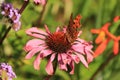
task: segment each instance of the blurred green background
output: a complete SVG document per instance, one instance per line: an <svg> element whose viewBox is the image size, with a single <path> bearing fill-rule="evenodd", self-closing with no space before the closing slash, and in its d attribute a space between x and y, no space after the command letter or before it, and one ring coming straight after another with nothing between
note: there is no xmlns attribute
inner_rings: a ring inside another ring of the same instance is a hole
<svg viewBox="0 0 120 80"><path fill-rule="evenodd" d="M82 17L82 21L81 19L82 28L81 29L83 32L80 38L84 39L88 41L93 41L94 48L93 49L94 51L97 45L94 44L94 41L97 35L93 35L90 31L91 29L96 28L100 28L103 24L107 22L111 22L115 16L120 15L120 0L48 0L45 10L42 17L41 22L40 22L39 18L41 15L41 13L43 6L36 6L33 2L33 0L30 0L30 2L25 10L22 14L21 19L22 25L21 29L17 33L13 30L10 31L2 45L0 47L0 62L7 62L12 65L17 77L17 78L13 80L42 80L48 75L45 71L45 66L47 62L46 60L43 60L40 66L40 70L38 71L34 70L33 65L33 61L35 57L30 60L25 60L25 55L27 54L23 49L27 41L31 39L32 37L27 36L25 32L25 30L33 26L37 26L42 29L44 30L44 24L47 24L52 33L56 28L58 26L64 27L63 26L68 24L71 13L73 13L73 17L77 16L79 13ZM91 77L102 63L106 60L109 54L112 53L112 46L113 42L110 42L103 54L96 58L95 58L93 62L89 64L89 69L86 69L81 63L75 65L75 71L74 75L70 75L70 74L64 71L57 69L56 74L50 79L53 80L90 80ZM112 59L106 67L97 74L94 80L119 80L120 72L120 54L119 54L113 59ZM2 37L4 33L7 28L5 24L4 20L1 14L0 17L0 38ZM9 2L13 4L13 6L19 9L22 5L24 1L25 0L6 0L6 2ZM115 30L114 33L117 37L120 33L120 27L118 27L116 32ZM111 30L115 28L113 27L112 26Z"/></svg>

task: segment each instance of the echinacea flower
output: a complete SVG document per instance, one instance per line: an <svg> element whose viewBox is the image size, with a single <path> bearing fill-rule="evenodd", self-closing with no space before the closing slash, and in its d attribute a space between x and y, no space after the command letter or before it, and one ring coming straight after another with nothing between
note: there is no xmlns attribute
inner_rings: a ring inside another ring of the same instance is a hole
<svg viewBox="0 0 120 80"><path fill-rule="evenodd" d="M13 72L12 68L9 64L5 63L0 63L0 80L2 79L3 80L13 80L11 79L16 78L16 74Z"/></svg>
<svg viewBox="0 0 120 80"><path fill-rule="evenodd" d="M21 16L19 13L19 10L17 9L13 9L15 8L11 5L13 4L6 3L2 3L1 8L1 14L8 18L9 20L12 24L12 28L16 31L18 31L19 30L21 26L21 22L19 21Z"/></svg>
<svg viewBox="0 0 120 80"><path fill-rule="evenodd" d="M39 70L40 67L39 66L41 62L42 59L47 58L48 60L48 62L45 69L46 69L46 71L49 75L53 75L55 71L56 65L58 65L59 69L64 70L70 72L70 74L74 74L74 62L77 63L82 62L84 66L88 68L88 63L90 63L93 59L93 54L92 50L91 50L93 46L92 47L91 42L86 42L85 40L78 38L81 32L76 29L81 26L79 25L81 24L77 23L76 22L77 19L79 23L80 17L81 16L77 16L75 20L70 20L69 27L65 27L62 29L61 29L58 27L55 32L51 33L46 25L45 26L46 32L45 32L42 30L35 27L29 29L25 32L30 36L36 37L34 38L36 39L29 40L25 46L24 49L28 53L25 58L27 59L31 59L36 53L37 55L36 60L35 58L33 65L34 63L34 68L37 70ZM70 33L66 31L72 31L73 33L77 33L75 35L75 37L73 37L73 41L70 35L74 36L72 35L74 34L68 34ZM70 29L75 29L73 31ZM70 23L73 22L72 24ZM75 26L72 26L73 25ZM70 39L72 40L69 40Z"/></svg>

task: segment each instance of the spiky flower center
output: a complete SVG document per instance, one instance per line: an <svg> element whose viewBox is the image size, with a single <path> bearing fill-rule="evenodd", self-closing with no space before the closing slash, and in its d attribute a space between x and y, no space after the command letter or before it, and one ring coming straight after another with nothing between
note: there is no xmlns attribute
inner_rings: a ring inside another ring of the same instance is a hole
<svg viewBox="0 0 120 80"><path fill-rule="evenodd" d="M57 32L53 33L46 38L46 42L49 48L57 53L63 53L67 51L71 46L72 45L68 42L64 32Z"/></svg>

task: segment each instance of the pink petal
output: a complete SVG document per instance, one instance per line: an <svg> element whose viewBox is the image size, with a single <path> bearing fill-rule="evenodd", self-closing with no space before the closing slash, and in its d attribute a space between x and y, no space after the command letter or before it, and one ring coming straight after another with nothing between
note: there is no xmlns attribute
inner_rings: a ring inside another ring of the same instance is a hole
<svg viewBox="0 0 120 80"><path fill-rule="evenodd" d="M53 65L52 62L55 58L56 54L52 54L46 66L46 71L49 75L53 75L54 73Z"/></svg>
<svg viewBox="0 0 120 80"><path fill-rule="evenodd" d="M52 54L52 51L47 49L46 50L42 50L40 53L41 53L40 57L42 58L46 57L51 54Z"/></svg>
<svg viewBox="0 0 120 80"><path fill-rule="evenodd" d="M71 61L70 66L72 70L71 70L70 74L74 74L74 63L75 62Z"/></svg>
<svg viewBox="0 0 120 80"><path fill-rule="evenodd" d="M60 31L60 27L57 27L56 32L59 32Z"/></svg>
<svg viewBox="0 0 120 80"><path fill-rule="evenodd" d="M27 59L31 59L35 54L44 49L46 48L42 46L40 46L35 48L34 48L27 54L25 58Z"/></svg>
<svg viewBox="0 0 120 80"><path fill-rule="evenodd" d="M51 34L51 33L48 28L47 25L44 25L45 28L47 33L50 34Z"/></svg>
<svg viewBox="0 0 120 80"><path fill-rule="evenodd" d="M45 39L47 35L47 33L35 27L34 27L32 28L31 28L27 30L26 31L27 34L34 37L38 38Z"/></svg>
<svg viewBox="0 0 120 80"><path fill-rule="evenodd" d="M87 46L86 45L85 50L91 52L89 53L94 53L92 50L93 46L91 45L92 46Z"/></svg>
<svg viewBox="0 0 120 80"><path fill-rule="evenodd" d="M72 56L71 57L75 62L76 63L78 64L80 61L79 57L76 55L72 54L68 56Z"/></svg>
<svg viewBox="0 0 120 80"><path fill-rule="evenodd" d="M64 59L62 59L62 54L58 54L58 64L60 69L63 70L67 71L66 63L64 63Z"/></svg>
<svg viewBox="0 0 120 80"><path fill-rule="evenodd" d="M86 52L87 58L87 62L89 63L93 61L93 55L88 52Z"/></svg>
<svg viewBox="0 0 120 80"><path fill-rule="evenodd" d="M83 44L80 43L72 45L72 49L76 52L78 52L82 54L86 54L84 52L84 48Z"/></svg>
<svg viewBox="0 0 120 80"><path fill-rule="evenodd" d="M88 64L83 55L79 54L80 53L76 53L80 59L80 60L84 65L84 66L88 68Z"/></svg>
<svg viewBox="0 0 120 80"><path fill-rule="evenodd" d="M89 46L85 46L85 53L94 54L94 52L92 50L93 46L91 45L87 45Z"/></svg>
<svg viewBox="0 0 120 80"><path fill-rule="evenodd" d="M38 39L31 39L33 40L29 40L26 45L25 44L24 50L28 52L29 51L36 47L38 47L38 45L46 43L42 40Z"/></svg>
<svg viewBox="0 0 120 80"><path fill-rule="evenodd" d="M41 62L40 53L39 53L34 61L34 67L37 71L38 70L41 68L39 66Z"/></svg>
<svg viewBox="0 0 120 80"><path fill-rule="evenodd" d="M60 55L62 60L64 64L68 63L68 55L65 53L61 53L61 55Z"/></svg>

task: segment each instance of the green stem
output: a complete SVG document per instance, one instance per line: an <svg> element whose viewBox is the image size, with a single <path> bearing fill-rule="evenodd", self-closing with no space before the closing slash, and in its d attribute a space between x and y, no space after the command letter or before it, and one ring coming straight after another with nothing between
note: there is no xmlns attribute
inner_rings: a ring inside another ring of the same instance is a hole
<svg viewBox="0 0 120 80"><path fill-rule="evenodd" d="M3 42L7 35L11 29L11 25L6 31L4 35L3 36L0 41L0 45L2 45Z"/></svg>
<svg viewBox="0 0 120 80"><path fill-rule="evenodd" d="M35 26L39 27L39 26L41 23L43 17L44 11L45 13L47 2L49 1L46 0L46 1L45 5L44 5L39 17L38 18L35 22L36 23L32 25Z"/></svg>
<svg viewBox="0 0 120 80"><path fill-rule="evenodd" d="M103 16L102 18L103 14L102 16L103 12L105 3L105 0L100 0L100 2L99 6L100 4L97 16L96 24L96 28L100 28L102 23L102 20Z"/></svg>
<svg viewBox="0 0 120 80"><path fill-rule="evenodd" d="M116 56L112 53L111 53L106 60L106 61L103 62L96 71L92 76L90 79L90 80L94 80L95 76L107 66L105 65L109 65L107 64Z"/></svg>
<svg viewBox="0 0 120 80"><path fill-rule="evenodd" d="M29 0L25 1L24 2L24 3L19 11L20 14L22 14L22 13L25 9L27 6L29 2Z"/></svg>

